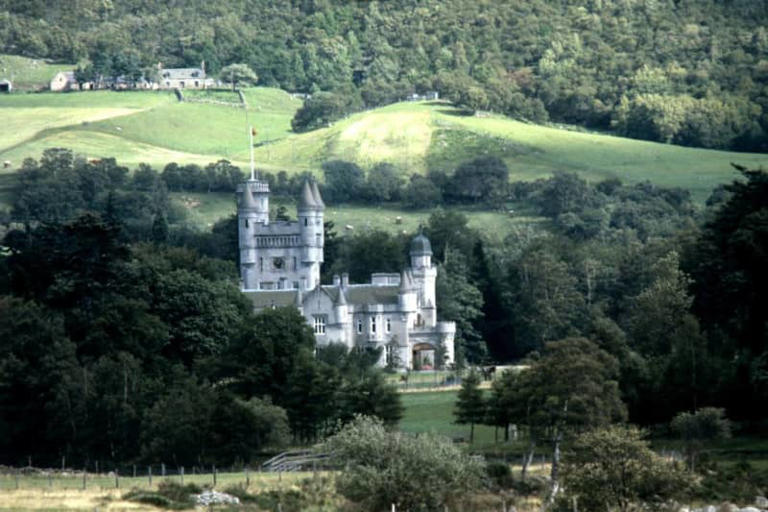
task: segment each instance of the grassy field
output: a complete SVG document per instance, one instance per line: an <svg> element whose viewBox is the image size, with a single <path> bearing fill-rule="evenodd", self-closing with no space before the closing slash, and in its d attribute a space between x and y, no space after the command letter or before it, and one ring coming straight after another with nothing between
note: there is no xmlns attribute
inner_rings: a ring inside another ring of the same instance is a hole
<svg viewBox="0 0 768 512"><path fill-rule="evenodd" d="M447 436L455 439L460 438L468 441L470 436L470 425L458 425L454 423L453 411L458 391L450 390L448 391L434 391L418 393L401 393L401 399L405 409L405 413L400 423L400 428L406 432L432 432ZM494 428L480 425L475 425L475 445L484 445L493 444L495 439ZM503 433L499 431L499 435L503 437Z"/></svg>
<svg viewBox="0 0 768 512"><path fill-rule="evenodd" d="M289 133L291 118L301 102L278 89L258 88L245 92L249 106L247 110L234 106L177 102L173 94L166 91L94 91L63 93L19 94L0 96L0 116L11 129L0 132L0 159L12 161L15 168L26 157L38 157L47 147L67 147L90 157L114 156L122 165L135 166L142 162L161 168L169 162L206 164L225 157L244 167L249 160L247 122L257 130L255 145L263 145L284 137Z"/></svg>
<svg viewBox="0 0 768 512"><path fill-rule="evenodd" d="M393 233L415 233L420 225L426 224L433 210L402 210L393 204L383 207L351 205L329 205L325 211L325 220L334 222L337 233L342 234L378 229ZM187 222L194 227L202 229L209 228L218 220L235 213L234 195L225 193L172 193L171 197L185 207L188 214ZM521 215L513 217L500 212L478 211L467 209L457 209L468 217L470 226L485 232L492 236L504 237L515 229L544 222L544 218ZM296 219L296 203L279 199L272 198L270 204L273 209L280 205L286 206L290 217ZM351 231L345 226L352 226Z"/></svg>
<svg viewBox="0 0 768 512"><path fill-rule="evenodd" d="M87 474L86 486L84 490L82 473L63 474L54 471L49 479L48 473L27 474L17 477L11 474L0 474L0 511L28 512L77 511L128 511L137 512L161 510L151 506L121 500L122 495L130 489L157 489L157 485L165 479L158 477L153 478L151 486L146 476L133 478L119 478L117 489L114 475L103 475ZM266 490L289 489L301 481L314 475L310 472L301 472L280 474L250 472L248 476L248 492L255 493ZM246 486L246 475L243 471L236 473L218 473L215 488L220 491L235 485ZM201 486L212 486L212 474L204 475L184 475L184 483L195 483ZM181 484L181 478L177 475L167 479Z"/></svg>
<svg viewBox="0 0 768 512"><path fill-rule="evenodd" d="M55 74L60 71L73 70L76 65L60 63L53 64L42 60L10 55L0 55L0 79L7 79L11 80L14 90L24 91L27 90L37 90L47 87Z"/></svg>
<svg viewBox="0 0 768 512"><path fill-rule="evenodd" d="M9 128L0 132L0 160L10 160L16 165L27 156L38 156L46 147L65 146L88 156L114 156L124 165L134 166L143 161L160 168L170 161L204 164L225 157L246 168L248 159L247 125L256 127L255 154L258 167L275 170L319 172L320 164L330 159L346 159L367 167L382 161L394 163L406 173L438 169L451 171L462 161L478 156L491 155L501 157L509 166L513 180L528 180L546 176L557 170L574 171L593 181L615 176L629 182L650 180L661 185L689 188L700 201L717 185L735 178L730 161L753 167L768 167L768 155L694 149L545 126L531 125L497 115L469 116L442 102L400 103L352 115L328 127L303 134L290 132L290 120L302 102L283 91L267 88L245 89L248 108L204 103L180 103L168 92L87 92L6 95L0 98L0 114Z"/></svg>

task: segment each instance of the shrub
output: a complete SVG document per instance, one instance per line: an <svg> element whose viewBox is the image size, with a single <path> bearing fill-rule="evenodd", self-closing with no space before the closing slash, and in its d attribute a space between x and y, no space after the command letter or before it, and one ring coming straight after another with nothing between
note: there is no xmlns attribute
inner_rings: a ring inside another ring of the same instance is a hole
<svg viewBox="0 0 768 512"><path fill-rule="evenodd" d="M392 503L401 511L416 510L435 511L466 498L470 494L480 488L484 474L482 462L468 455L453 444L449 439L432 434L413 435L401 432L389 432L379 419L359 416L326 442L321 449L332 454L345 467L337 481L337 488L340 493L366 510L379 510L388 509Z"/></svg>
<svg viewBox="0 0 768 512"><path fill-rule="evenodd" d="M504 462L489 462L486 466L486 472L492 483L501 488L509 488L511 484L512 476L510 468L508 464Z"/></svg>
<svg viewBox="0 0 768 512"><path fill-rule="evenodd" d="M245 485L241 483L237 483L239 484L232 485L224 489L224 493L225 493L238 498L241 503L255 503L259 501L256 495L249 493Z"/></svg>
<svg viewBox="0 0 768 512"><path fill-rule="evenodd" d="M131 490L123 496L124 500L151 505L162 508L174 510L180 510L194 507L195 503L191 495L198 494L202 492L202 488L197 485L192 483L184 485L168 480L164 480L158 484L158 491L150 491L135 489Z"/></svg>
<svg viewBox="0 0 768 512"><path fill-rule="evenodd" d="M673 464L666 461L651 450L643 432L635 427L613 426L581 434L564 456L564 486L569 495L578 496L579 510L590 511L618 510L623 512L640 507L646 509L660 505L672 499L678 499L684 495L690 483L686 473Z"/></svg>

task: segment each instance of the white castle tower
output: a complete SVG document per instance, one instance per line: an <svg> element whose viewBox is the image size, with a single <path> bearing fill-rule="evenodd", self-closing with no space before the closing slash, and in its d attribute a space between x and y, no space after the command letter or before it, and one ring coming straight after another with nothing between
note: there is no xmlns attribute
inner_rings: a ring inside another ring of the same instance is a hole
<svg viewBox="0 0 768 512"><path fill-rule="evenodd" d="M320 266L323 261L324 236L323 229L324 205L316 183L305 182L298 206L298 221L269 221L269 188L267 182L251 179L237 187L238 219L241 281L243 290L285 290L292 289L311 290L320 284Z"/></svg>

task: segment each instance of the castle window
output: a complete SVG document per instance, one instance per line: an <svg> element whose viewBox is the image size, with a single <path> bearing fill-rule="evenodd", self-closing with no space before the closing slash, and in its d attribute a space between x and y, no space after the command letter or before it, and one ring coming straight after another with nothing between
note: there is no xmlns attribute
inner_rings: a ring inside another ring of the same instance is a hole
<svg viewBox="0 0 768 512"><path fill-rule="evenodd" d="M248 228L249 226L248 219L245 219L245 227Z"/></svg>
<svg viewBox="0 0 768 512"><path fill-rule="evenodd" d="M386 363L387 365L391 365L395 363L394 362L395 347L392 343L385 345L385 349Z"/></svg>
<svg viewBox="0 0 768 512"><path fill-rule="evenodd" d="M386 319L385 327L386 325L386 332L389 333L391 332L391 320L388 316Z"/></svg>
<svg viewBox="0 0 768 512"><path fill-rule="evenodd" d="M259 260L259 271L263 271L263 257L260 257Z"/></svg>
<svg viewBox="0 0 768 512"><path fill-rule="evenodd" d="M363 321L360 319L358 319L357 324L357 333L360 334L363 332Z"/></svg>
<svg viewBox="0 0 768 512"><path fill-rule="evenodd" d="M308 220L305 216L304 221L304 225L307 226L308 224Z"/></svg>
<svg viewBox="0 0 768 512"><path fill-rule="evenodd" d="M297 268L297 258L294 256L292 259L292 270L294 270L294 272Z"/></svg>
<svg viewBox="0 0 768 512"><path fill-rule="evenodd" d="M314 334L325 334L326 330L326 315L313 315L314 323Z"/></svg>
<svg viewBox="0 0 768 512"><path fill-rule="evenodd" d="M374 334L376 333L376 318L374 315L372 318L371 316L370 329L371 333Z"/></svg>

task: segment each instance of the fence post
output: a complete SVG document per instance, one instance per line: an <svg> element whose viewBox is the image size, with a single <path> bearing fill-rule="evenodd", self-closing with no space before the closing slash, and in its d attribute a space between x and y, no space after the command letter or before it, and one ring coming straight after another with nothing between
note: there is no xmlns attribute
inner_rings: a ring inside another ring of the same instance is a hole
<svg viewBox="0 0 768 512"><path fill-rule="evenodd" d="M152 465L148 466L148 475L149 485L151 488L152 484L152 473L151 466Z"/></svg>
<svg viewBox="0 0 768 512"><path fill-rule="evenodd" d="M119 489L119 472L117 468L115 468L115 488L118 489Z"/></svg>
<svg viewBox="0 0 768 512"><path fill-rule="evenodd" d="M180 473L180 477L182 487L184 484L184 466L181 466Z"/></svg>
<svg viewBox="0 0 768 512"><path fill-rule="evenodd" d="M97 459L95 462L95 473L98 474L99 474L99 462Z"/></svg>
<svg viewBox="0 0 768 512"><path fill-rule="evenodd" d="M161 473L162 477L165 477L166 475L166 468L164 463L161 463Z"/></svg>
<svg viewBox="0 0 768 512"><path fill-rule="evenodd" d="M65 456L62 456L62 468L61 468L63 472L65 469Z"/></svg>
<svg viewBox="0 0 768 512"><path fill-rule="evenodd" d="M48 475L48 483L49 489L52 488L52 477L51 472L48 472L47 477Z"/></svg>
<svg viewBox="0 0 768 512"><path fill-rule="evenodd" d="M217 483L217 472L216 467L217 466L213 465L213 486L215 487Z"/></svg>
<svg viewBox="0 0 768 512"><path fill-rule="evenodd" d="M87 473L86 469L88 468L84 468L83 471L83 476L82 489L85 490L87 486Z"/></svg>
<svg viewBox="0 0 768 512"><path fill-rule="evenodd" d="M247 465L245 468L246 485L246 489L248 489L250 482L249 469Z"/></svg>
<svg viewBox="0 0 768 512"><path fill-rule="evenodd" d="M19 484L18 471L19 470L14 471L15 487L16 490L20 489L19 488Z"/></svg>
<svg viewBox="0 0 768 512"><path fill-rule="evenodd" d="M133 478L137 477L136 476L136 466L134 463L132 467L133 473Z"/></svg>

